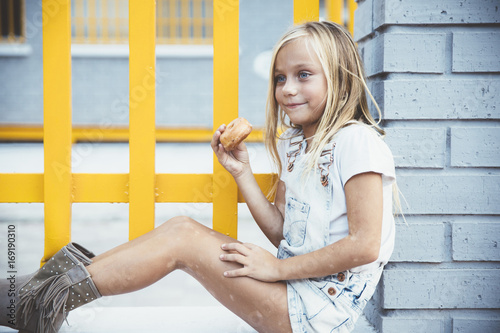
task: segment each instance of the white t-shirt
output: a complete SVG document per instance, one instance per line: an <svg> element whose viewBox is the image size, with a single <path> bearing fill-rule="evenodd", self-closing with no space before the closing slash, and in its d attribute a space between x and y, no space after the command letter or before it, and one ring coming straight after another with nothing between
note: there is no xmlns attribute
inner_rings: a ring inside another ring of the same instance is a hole
<svg viewBox="0 0 500 333"><path fill-rule="evenodd" d="M350 178L358 174L369 172L381 173L383 186L383 217L380 253L378 259L373 263L353 268L352 272L359 272L372 269L376 266L387 263L393 251L394 246L395 230L392 207L392 186L395 181L395 170L393 157L391 151L376 131L366 125L358 123L354 123L339 130L332 140L335 144L333 155L333 162L329 169L332 182L333 202L330 220L330 244L348 236L348 229L347 212L344 186ZM286 171L287 162L286 154L291 140L282 140L279 145L279 152L283 167L282 176ZM297 130L291 129L284 133L281 137L289 137Z"/></svg>

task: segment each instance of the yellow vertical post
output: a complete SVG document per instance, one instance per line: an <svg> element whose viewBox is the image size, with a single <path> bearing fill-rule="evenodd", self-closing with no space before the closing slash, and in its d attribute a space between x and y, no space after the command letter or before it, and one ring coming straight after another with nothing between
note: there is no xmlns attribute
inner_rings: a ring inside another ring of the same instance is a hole
<svg viewBox="0 0 500 333"><path fill-rule="evenodd" d="M44 121L44 193L45 247L42 263L46 261L62 247L70 241L71 231L71 206L72 202L71 189L72 184L71 163L71 133L72 129L71 112L71 23L70 0L60 0L56 2L49 0L42 0L43 20L43 85Z"/></svg>
<svg viewBox="0 0 500 333"><path fill-rule="evenodd" d="M156 0L129 0L129 7L129 109L129 149L130 156L129 193L129 238L133 239L153 229L155 212L155 81L155 77L156 5Z"/></svg>
<svg viewBox="0 0 500 333"><path fill-rule="evenodd" d="M339 24L344 25L343 11L344 9L344 0L326 0L326 9L328 21L329 20Z"/></svg>
<svg viewBox="0 0 500 333"><path fill-rule="evenodd" d="M294 0L294 24L299 24L308 21L315 21L319 20L319 0Z"/></svg>
<svg viewBox="0 0 500 333"><path fill-rule="evenodd" d="M84 16L84 7L83 0L78 0L80 1L75 1L74 5L75 17L73 18L74 22L73 23L75 27L75 40L77 43L81 43L85 41L85 31L84 27L85 23Z"/></svg>
<svg viewBox="0 0 500 333"><path fill-rule="evenodd" d="M101 11L100 9L101 15L100 19L101 25L101 39L103 43L109 43L109 11L108 9L109 3L108 1L104 1L100 4Z"/></svg>
<svg viewBox="0 0 500 333"><path fill-rule="evenodd" d="M88 31L88 41L91 43L97 43L98 39L97 33L98 29L97 25L98 23L96 9L96 1L94 0L87 0L87 17L88 23L87 27Z"/></svg>
<svg viewBox="0 0 500 333"><path fill-rule="evenodd" d="M177 43L176 39L178 38L177 33L177 14L176 16L177 8L177 1L170 0L169 3L169 21L170 23L169 32L170 43Z"/></svg>
<svg viewBox="0 0 500 333"><path fill-rule="evenodd" d="M185 1L181 1L181 16L182 16L180 21L181 25L181 42L182 44L186 44L188 40L190 32L190 25L191 21L190 12L190 2Z"/></svg>
<svg viewBox="0 0 500 333"><path fill-rule="evenodd" d="M213 6L214 10L214 16L213 27L214 31L213 44L214 51L213 66L214 85L213 90L213 121L214 131L223 123L227 124L238 115L238 89L239 43L239 0L214 0ZM220 165L214 154L213 173L213 229L236 238L237 234L237 186L230 174Z"/></svg>
<svg viewBox="0 0 500 333"><path fill-rule="evenodd" d="M114 33L115 41L121 41L121 33L122 23L120 5L121 5L119 0L118 0L114 2L114 15L115 13L114 20Z"/></svg>
<svg viewBox="0 0 500 333"><path fill-rule="evenodd" d="M349 18L347 27L351 34L352 35L354 35L354 14L357 7L357 4L355 0L348 0L348 4Z"/></svg>
<svg viewBox="0 0 500 333"><path fill-rule="evenodd" d="M202 33L202 2L198 0L199 1L193 1L193 17L192 15L193 42L196 44L200 44L203 42Z"/></svg>
<svg viewBox="0 0 500 333"><path fill-rule="evenodd" d="M162 42L164 41L164 28L165 24L164 11L163 5L164 7L164 0L159 0L157 3L157 18L156 16L157 23L156 21L157 29L157 39Z"/></svg>

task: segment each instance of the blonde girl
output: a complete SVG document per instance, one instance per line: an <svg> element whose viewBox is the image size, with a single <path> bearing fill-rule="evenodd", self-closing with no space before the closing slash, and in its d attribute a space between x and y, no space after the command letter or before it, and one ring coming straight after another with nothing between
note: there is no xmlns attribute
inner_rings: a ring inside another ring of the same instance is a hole
<svg viewBox="0 0 500 333"><path fill-rule="evenodd" d="M394 240L394 225L391 209L391 186L395 178L391 153L379 137L380 130L368 111L362 67L354 43L344 28L329 22L312 22L292 28L278 43L273 53L268 103L266 144L278 167L279 180L275 187L275 203L269 202L258 186L251 170L247 151L243 143L230 153L224 150L219 139L225 128L223 124L214 134L211 145L219 161L234 177L256 222L268 238L279 249L276 256L253 244L244 244L210 229L187 217L173 218L149 233L96 257L78 244L68 244L32 276L19 277L16 282L16 296L0 302L3 309L15 302L15 321L4 315L0 324L31 332L57 332L68 312L98 297L132 292L150 285L176 269L181 269L194 277L220 302L260 332L349 332L375 288L384 265L391 254ZM1 283L2 292L12 285Z"/></svg>

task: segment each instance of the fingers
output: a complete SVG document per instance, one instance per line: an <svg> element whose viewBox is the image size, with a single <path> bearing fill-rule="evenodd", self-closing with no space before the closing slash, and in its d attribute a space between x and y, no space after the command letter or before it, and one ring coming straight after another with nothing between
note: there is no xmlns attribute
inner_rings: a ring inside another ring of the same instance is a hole
<svg viewBox="0 0 500 333"><path fill-rule="evenodd" d="M237 277L248 276L249 273L247 268L248 262L247 254L252 250L247 246L251 244L232 243L220 245L224 251L232 252L231 253L221 254L219 260L229 262L234 262L244 266L241 268L223 272L225 277Z"/></svg>
<svg viewBox="0 0 500 333"><path fill-rule="evenodd" d="M236 269L226 271L222 274L226 277L238 277L247 276L248 274L247 261L247 257L244 256L240 254L224 254L220 255L220 261L230 262L234 262L239 264L243 266L243 267Z"/></svg>
<svg viewBox="0 0 500 333"><path fill-rule="evenodd" d="M223 254L221 255L220 256L220 260L225 261L232 262L236 262L242 265L245 265L246 263L246 257L240 254Z"/></svg>
<svg viewBox="0 0 500 333"><path fill-rule="evenodd" d="M248 275L247 270L246 268L239 268L241 269L237 269L229 271L224 272L223 276L231 278L236 277L243 277Z"/></svg>
<svg viewBox="0 0 500 333"><path fill-rule="evenodd" d="M253 244L245 243L229 243L227 244L223 244L222 243L221 248L226 251L236 251L245 256L249 255L252 248L253 248Z"/></svg>
<svg viewBox="0 0 500 333"><path fill-rule="evenodd" d="M240 151L247 151L247 149L245 143L243 141L237 146L236 146L235 150Z"/></svg>
<svg viewBox="0 0 500 333"><path fill-rule="evenodd" d="M244 276L258 280L268 282L275 282L281 279L279 267L279 260L269 252L256 245L248 243L230 243L221 245L221 248L227 252L220 255L220 260L229 263L234 263L241 266L231 265L228 270L223 273L225 277L242 277Z"/></svg>
<svg viewBox="0 0 500 333"><path fill-rule="evenodd" d="M221 134L225 131L226 127L225 123L224 125L223 123L215 132L212 138L211 142L211 146L215 153L217 154L219 150L222 146L220 143L220 138Z"/></svg>

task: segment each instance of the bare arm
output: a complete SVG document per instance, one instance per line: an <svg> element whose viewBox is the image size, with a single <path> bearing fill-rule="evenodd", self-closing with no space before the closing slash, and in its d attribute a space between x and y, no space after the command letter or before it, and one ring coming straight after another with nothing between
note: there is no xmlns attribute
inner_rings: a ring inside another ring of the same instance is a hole
<svg viewBox="0 0 500 333"><path fill-rule="evenodd" d="M238 276L249 276L260 280L269 281L287 280L325 276L375 261L379 255L381 237L383 204L382 183L381 175L374 173L363 173L353 177L346 183L345 188L349 233L346 237L326 247L310 253L282 260L277 259L265 253L257 246L250 244L229 244L222 248L228 250L235 250L239 252L235 254L227 254L222 260L236 261L243 265L243 268L227 272L227 276L231 277Z"/></svg>
<svg viewBox="0 0 500 333"><path fill-rule="evenodd" d="M235 178L237 184L253 217L263 232L271 242L271 243L277 247L283 238L283 217L282 210L280 209L278 200L281 196L285 196L277 193L277 200L275 204L270 203L259 187L251 170L249 170L240 176ZM279 187L281 186L284 192L284 183L280 181Z"/></svg>
<svg viewBox="0 0 500 333"><path fill-rule="evenodd" d="M282 210L278 209L279 205L276 206L269 202L266 197L262 192L256 181L250 166L247 149L244 143L241 143L236 149L229 153L224 149L219 139L221 134L225 129L225 125L222 125L214 134L211 145L219 161L224 168L229 171L234 178L254 219L267 237L277 247L282 237L283 219ZM283 201L284 206L284 183L281 187L283 194L277 194L277 203ZM280 192L280 187L277 191Z"/></svg>

